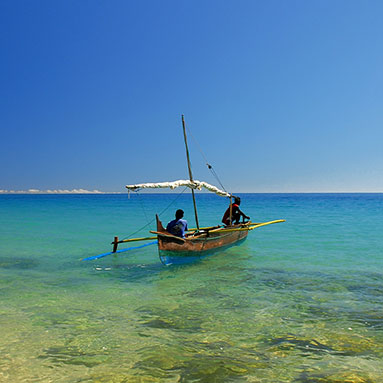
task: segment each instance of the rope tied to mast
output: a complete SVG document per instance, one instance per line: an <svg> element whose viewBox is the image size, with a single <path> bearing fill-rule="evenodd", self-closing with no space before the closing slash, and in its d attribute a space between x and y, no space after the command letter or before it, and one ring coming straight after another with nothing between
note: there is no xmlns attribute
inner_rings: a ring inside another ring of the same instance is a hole
<svg viewBox="0 0 383 383"><path fill-rule="evenodd" d="M209 163L201 147L198 142L194 137L192 133L189 128L186 128L188 132L192 138L196 145L198 149L205 161L206 165L220 185L223 190L227 193L229 194L225 188L212 165Z"/></svg>

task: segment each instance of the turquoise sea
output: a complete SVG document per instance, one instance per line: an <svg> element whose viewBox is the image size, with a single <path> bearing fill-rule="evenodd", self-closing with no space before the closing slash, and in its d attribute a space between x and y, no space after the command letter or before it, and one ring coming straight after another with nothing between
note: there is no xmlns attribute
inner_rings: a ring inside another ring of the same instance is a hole
<svg viewBox="0 0 383 383"><path fill-rule="evenodd" d="M287 222L254 229L243 243L193 263L180 266L162 266L155 245L106 257L95 261L80 261L86 257L110 251L113 237L146 236L155 228L153 220L155 213L162 213L160 217L165 223L172 219L176 209L183 208L190 227L195 225L190 194L181 194L83 195L0 195L0 353L0 382L206 382L294 382L298 383L383 382L383 194L242 194L242 209L256 222L283 219ZM214 195L198 194L197 200L201 226L218 224L228 201ZM153 224L143 228L151 219Z"/></svg>

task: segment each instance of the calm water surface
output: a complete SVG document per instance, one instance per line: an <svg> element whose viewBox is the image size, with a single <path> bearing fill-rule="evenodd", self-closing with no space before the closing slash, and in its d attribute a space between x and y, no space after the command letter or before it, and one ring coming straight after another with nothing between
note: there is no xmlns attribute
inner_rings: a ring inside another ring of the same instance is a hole
<svg viewBox="0 0 383 383"><path fill-rule="evenodd" d="M159 262L156 245L84 263L81 258L110 251L114 235L126 237L141 228L159 212L164 223L172 219L176 208L184 208L190 226L194 226L191 199L186 193L153 195L81 195L0 195L0 321L1 335L0 382L311 382L383 382L383 194L243 194L241 208L257 222L284 218L288 222L255 229L244 243L190 265L165 267ZM202 226L218 224L228 201L213 195L200 194L197 201ZM133 236L147 236L153 223Z"/></svg>

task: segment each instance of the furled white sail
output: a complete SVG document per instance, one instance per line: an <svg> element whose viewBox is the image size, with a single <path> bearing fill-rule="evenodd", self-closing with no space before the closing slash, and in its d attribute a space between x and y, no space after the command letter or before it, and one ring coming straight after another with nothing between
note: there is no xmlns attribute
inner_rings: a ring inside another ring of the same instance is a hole
<svg viewBox="0 0 383 383"><path fill-rule="evenodd" d="M140 184L132 185L126 185L126 188L130 190L135 191L146 188L168 188L173 189L181 186L185 186L194 189L200 190L204 188L220 196L230 197L230 194L226 192L221 190L214 186L202 181L194 180L193 181L187 180L179 180L171 182L149 183Z"/></svg>

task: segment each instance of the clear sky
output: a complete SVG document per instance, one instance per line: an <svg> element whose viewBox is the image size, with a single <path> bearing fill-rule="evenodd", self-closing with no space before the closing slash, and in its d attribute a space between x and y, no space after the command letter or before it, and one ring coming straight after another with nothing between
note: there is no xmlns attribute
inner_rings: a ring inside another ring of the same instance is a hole
<svg viewBox="0 0 383 383"><path fill-rule="evenodd" d="M106 191L123 191L126 183L169 181L188 178L181 126L181 114L185 115L186 123L208 160L214 167L226 189L235 192L324 192L383 191L383 1L363 0L262 0L233 0L51 1L1 0L0 8L0 189L10 190L79 188ZM198 146L189 138L194 178L218 185L208 171Z"/></svg>

